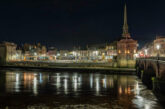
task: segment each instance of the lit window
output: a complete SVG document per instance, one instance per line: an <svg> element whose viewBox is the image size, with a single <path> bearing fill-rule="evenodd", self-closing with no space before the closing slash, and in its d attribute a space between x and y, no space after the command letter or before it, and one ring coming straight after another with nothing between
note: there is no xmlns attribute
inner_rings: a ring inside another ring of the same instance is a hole
<svg viewBox="0 0 165 109"><path fill-rule="evenodd" d="M136 53L136 50L134 50L134 53Z"/></svg>

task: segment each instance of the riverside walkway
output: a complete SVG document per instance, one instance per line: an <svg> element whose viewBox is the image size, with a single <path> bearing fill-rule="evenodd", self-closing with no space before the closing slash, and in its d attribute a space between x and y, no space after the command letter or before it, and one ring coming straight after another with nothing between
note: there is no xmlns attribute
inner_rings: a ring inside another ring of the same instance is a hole
<svg viewBox="0 0 165 109"><path fill-rule="evenodd" d="M63 70L87 70L104 71L110 71L127 72L134 72L136 71L135 68L121 68L117 67L117 64L112 62L111 63L107 62L68 62L70 61L64 62L51 62L45 61L45 62L29 61L11 61L13 62L8 62L4 65L0 67L13 68L23 68L40 69L47 69L52 70L50 69Z"/></svg>

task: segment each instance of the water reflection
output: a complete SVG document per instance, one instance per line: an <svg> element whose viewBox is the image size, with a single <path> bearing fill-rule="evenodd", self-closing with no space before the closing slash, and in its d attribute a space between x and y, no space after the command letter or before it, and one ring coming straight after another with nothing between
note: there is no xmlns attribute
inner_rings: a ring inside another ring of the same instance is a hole
<svg viewBox="0 0 165 109"><path fill-rule="evenodd" d="M66 77L64 80L64 91L66 95L68 92L68 81Z"/></svg>
<svg viewBox="0 0 165 109"><path fill-rule="evenodd" d="M107 76L102 77L102 76L92 74L91 73L89 77L87 76L82 82L82 77L85 75L79 74L67 74L69 73L62 74L58 73L51 75L53 74L47 73L44 74L42 73L21 72L16 72L18 73L10 72L6 72L6 86L7 92L11 93L16 92L20 92L18 91L25 92L31 92L35 95L37 95L40 91L42 87L40 86L43 86L43 88L50 85L53 85L55 91L64 92L64 94L67 94L72 91L71 89L73 88L73 91L76 92L79 90L83 90L82 88L82 84L86 84L85 85L86 88L87 86L88 90L95 90L97 96L98 95L99 95L100 90L106 89L108 85L108 88L113 88L113 83L114 79L109 76L107 79ZM72 84L72 88L70 87L69 86L70 82ZM24 87L24 91L19 89L23 87ZM62 87L61 89L61 84L63 84ZM90 83L90 85L88 88L88 86ZM88 84L88 80L89 82L89 84ZM109 83L107 82L108 80L109 82ZM92 86L95 85L95 87Z"/></svg>
<svg viewBox="0 0 165 109"><path fill-rule="evenodd" d="M40 73L39 76L39 80L40 84L41 84L43 80L42 79L42 73Z"/></svg>
<svg viewBox="0 0 165 109"><path fill-rule="evenodd" d="M35 74L33 82L33 91L34 95L37 95L38 93L37 89L38 85L37 87L38 83L37 78Z"/></svg>
<svg viewBox="0 0 165 109"><path fill-rule="evenodd" d="M77 89L78 85L77 87L78 83L78 78L76 74L75 76L73 76L72 80L74 92L77 92Z"/></svg>
<svg viewBox="0 0 165 109"><path fill-rule="evenodd" d="M19 102L24 102L21 97L27 96L27 98L32 96L39 97L43 96L43 100L39 98L40 100L39 104L48 104L51 102L56 104L52 105L64 106L64 104L58 104L64 102L69 104L73 104L86 103L91 106L96 105L107 105L104 107L111 108L113 105L127 109L128 108L135 108L140 109L142 108L147 109L151 109L157 107L157 109L161 109L159 104L157 102L156 97L152 93L152 92L146 89L135 76L110 75L106 74L96 73L79 73L75 72L71 73L65 72L54 72L56 73L48 72L4 72L5 76L0 75L0 79L5 81L0 81L0 88L3 88L7 90L0 90L0 93L4 96L9 96L17 95ZM143 94L145 93L148 95L153 98L148 98ZM30 103L33 99L29 98ZM81 100L82 102L76 103ZM2 102L0 99L0 103ZM0 98L1 100L1 95Z"/></svg>
<svg viewBox="0 0 165 109"><path fill-rule="evenodd" d="M92 90L93 86L93 74L90 74L90 87Z"/></svg>
<svg viewBox="0 0 165 109"><path fill-rule="evenodd" d="M103 87L106 89L107 86L105 85L107 85L106 80L107 82L106 77L102 80L103 82Z"/></svg>
<svg viewBox="0 0 165 109"><path fill-rule="evenodd" d="M17 74L16 73L16 78L15 87L15 91L17 92L21 91L19 89L20 80L19 79L20 77L19 76L21 75Z"/></svg>
<svg viewBox="0 0 165 109"><path fill-rule="evenodd" d="M60 74L58 72L56 79L56 84L57 90L59 93L59 90L61 86L61 81Z"/></svg>

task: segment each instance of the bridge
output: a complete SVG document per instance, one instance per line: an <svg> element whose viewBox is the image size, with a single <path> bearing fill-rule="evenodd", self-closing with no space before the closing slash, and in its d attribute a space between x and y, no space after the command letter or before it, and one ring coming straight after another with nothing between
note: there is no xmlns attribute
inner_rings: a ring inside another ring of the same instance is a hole
<svg viewBox="0 0 165 109"><path fill-rule="evenodd" d="M151 57L147 58L140 58L136 60L136 72L139 78L141 78L142 81L146 86L147 84L148 88L153 89L155 91L165 92L165 57Z"/></svg>

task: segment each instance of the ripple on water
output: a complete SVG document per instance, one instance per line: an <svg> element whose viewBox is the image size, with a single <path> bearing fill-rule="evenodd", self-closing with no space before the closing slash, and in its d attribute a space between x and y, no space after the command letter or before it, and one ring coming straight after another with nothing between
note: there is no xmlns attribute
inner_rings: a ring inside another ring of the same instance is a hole
<svg viewBox="0 0 165 109"><path fill-rule="evenodd" d="M106 104L96 105L84 104L70 105L62 105L58 106L50 107L43 105L29 106L28 105L27 109L123 109L121 106L117 105L113 105L110 107L109 108L108 104L104 103Z"/></svg>
<svg viewBox="0 0 165 109"><path fill-rule="evenodd" d="M132 101L135 105L136 108L141 109L163 109L161 105L159 104L157 99L155 95L153 94L152 90L148 90L142 83L139 79L138 81L138 85L139 89L138 87L139 93L136 93L134 99Z"/></svg>
<svg viewBox="0 0 165 109"><path fill-rule="evenodd" d="M14 71L10 72L6 71L7 72L0 72L0 90L0 105L0 109L3 104L3 109L163 109L154 95L151 90L148 90L136 76L124 75L112 75L100 73L95 73L65 72L28 72Z"/></svg>

